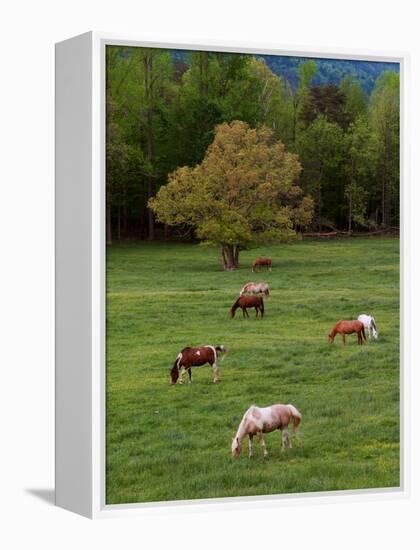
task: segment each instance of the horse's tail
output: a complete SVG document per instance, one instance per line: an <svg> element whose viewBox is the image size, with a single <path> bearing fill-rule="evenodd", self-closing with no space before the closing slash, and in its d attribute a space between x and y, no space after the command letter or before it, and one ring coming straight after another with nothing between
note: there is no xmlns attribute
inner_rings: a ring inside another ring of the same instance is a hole
<svg viewBox="0 0 420 550"><path fill-rule="evenodd" d="M297 429L302 419L302 415L301 414L292 404L288 404L287 406L289 410L292 417L292 429L293 431L296 435L298 437Z"/></svg>
<svg viewBox="0 0 420 550"><path fill-rule="evenodd" d="M260 297L261 314L262 315L264 315L264 302L262 297Z"/></svg>

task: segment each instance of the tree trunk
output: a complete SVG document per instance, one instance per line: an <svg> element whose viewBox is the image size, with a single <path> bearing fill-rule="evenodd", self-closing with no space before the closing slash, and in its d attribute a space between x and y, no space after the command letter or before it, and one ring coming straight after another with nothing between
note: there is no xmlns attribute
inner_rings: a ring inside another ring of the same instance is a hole
<svg viewBox="0 0 420 550"><path fill-rule="evenodd" d="M322 189L321 180L319 180L318 185L318 228L320 232L322 227L321 224L321 205Z"/></svg>
<svg viewBox="0 0 420 550"><path fill-rule="evenodd" d="M145 80L145 95L147 108L146 117L147 149L147 158L149 165L149 171L150 173L153 155L153 108L152 104L153 88L152 76L153 70L153 58L151 53L146 53L144 58ZM154 240L155 236L154 225L154 219L153 212L148 207L147 211L148 223L148 240ZM152 175L149 173L147 177L147 198L149 199L153 196Z"/></svg>
<svg viewBox="0 0 420 550"><path fill-rule="evenodd" d="M111 216L111 207L108 202L106 209L106 238L107 244L112 244L112 237Z"/></svg>
<svg viewBox="0 0 420 550"><path fill-rule="evenodd" d="M122 207L118 206L118 234L117 232L118 237L118 241L121 241L121 208Z"/></svg>
<svg viewBox="0 0 420 550"><path fill-rule="evenodd" d="M349 196L349 218L348 229L348 233L350 234L352 230L352 198L350 193Z"/></svg>
<svg viewBox="0 0 420 550"><path fill-rule="evenodd" d="M239 245L226 244L222 246L222 257L224 265L224 270L233 270L239 267L239 252L240 248Z"/></svg>
<svg viewBox="0 0 420 550"><path fill-rule="evenodd" d="M239 259L240 245L237 245L233 248L235 248L234 255L235 268L239 268Z"/></svg>

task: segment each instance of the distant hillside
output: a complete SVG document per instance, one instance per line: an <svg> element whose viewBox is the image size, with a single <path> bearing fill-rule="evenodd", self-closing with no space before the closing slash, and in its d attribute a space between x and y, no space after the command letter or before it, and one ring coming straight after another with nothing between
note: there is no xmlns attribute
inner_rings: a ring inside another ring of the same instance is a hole
<svg viewBox="0 0 420 550"><path fill-rule="evenodd" d="M318 85L322 85L330 83L338 84L344 76L349 75L354 76L358 80L365 91L370 94L378 77L383 71L388 70L399 72L399 64L395 63L326 59L315 59L318 69L317 73L313 80L313 84ZM275 74L285 77L291 84L295 88L298 82L298 66L311 58L285 56L259 55L255 57L263 58L269 67ZM184 71L189 62L189 54L192 52L176 50L173 50L173 57L176 62L184 66Z"/></svg>
<svg viewBox="0 0 420 550"><path fill-rule="evenodd" d="M318 69L317 73L313 80L313 84L318 85L322 85L330 83L338 84L344 76L349 75L353 76L358 80L365 91L370 94L378 77L383 71L388 70L399 72L399 63L392 63L365 61L359 61L328 59L315 59ZM281 56L271 56L265 55L260 57L264 58L267 64L274 73L286 77L294 88L298 82L298 67L310 58Z"/></svg>

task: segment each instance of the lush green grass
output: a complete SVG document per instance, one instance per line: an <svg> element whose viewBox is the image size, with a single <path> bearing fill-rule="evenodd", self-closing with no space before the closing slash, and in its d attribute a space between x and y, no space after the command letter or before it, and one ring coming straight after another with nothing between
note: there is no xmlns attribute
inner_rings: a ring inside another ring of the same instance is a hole
<svg viewBox="0 0 420 550"><path fill-rule="evenodd" d="M399 486L399 241L390 237L319 242L307 241L241 253L241 268L234 272L222 272L215 249L204 249L196 245L171 243L115 245L107 251L107 504L214 497ZM265 435L269 458L263 459L256 441L253 460L247 459L247 447L237 461L231 461L230 445L244 411L253 403L262 406L280 402L293 404L303 413L302 444L281 455L279 432ZM221 366L222 383L213 385L210 366L193 370L194 384L169 385L169 371L181 347L206 344L225 344L230 350ZM348 337L348 345L343 347L339 336L331 347L326 340L331 326L340 318L355 318L362 312L376 315L380 340L361 347L356 345L356 336ZM268 281L272 290L264 320L243 319L240 310L232 321L227 315L243 284L251 280ZM270 254L274 261L272 273L251 274L251 259L260 254Z"/></svg>

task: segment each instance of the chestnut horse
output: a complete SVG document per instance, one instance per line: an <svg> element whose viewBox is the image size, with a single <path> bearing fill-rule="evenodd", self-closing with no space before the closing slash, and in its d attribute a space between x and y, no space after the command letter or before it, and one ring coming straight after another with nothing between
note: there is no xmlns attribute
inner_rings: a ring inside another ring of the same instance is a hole
<svg viewBox="0 0 420 550"><path fill-rule="evenodd" d="M260 266L267 266L268 270L272 272L272 259L268 257L259 257L254 260L254 261L252 265L252 271L259 271Z"/></svg>
<svg viewBox="0 0 420 550"><path fill-rule="evenodd" d="M269 296L269 285L266 283L259 283L249 282L242 288L240 292L240 296L242 296L246 294L252 295L263 294L267 297Z"/></svg>
<svg viewBox="0 0 420 550"><path fill-rule="evenodd" d="M357 333L358 340L358 344L362 345L364 339L366 342L366 337L364 328L364 324L358 320L339 320L333 328L328 336L329 343L333 343L335 337L337 333L341 333L343 341L343 345L345 345L345 335L348 334Z"/></svg>
<svg viewBox="0 0 420 550"><path fill-rule="evenodd" d="M243 312L243 317L250 317L246 309L254 307L256 312L256 317L258 317L258 313L260 313L262 318L264 314L264 303L262 297L258 296L253 296L243 295L238 298L233 305L230 310L230 316L232 319L235 315L237 309L241 308Z"/></svg>
<svg viewBox="0 0 420 550"><path fill-rule="evenodd" d="M268 433L278 429L281 431L281 451L285 451L285 444L288 448L292 447L291 441L288 430L288 425L292 422L292 429L299 441L300 437L297 430L302 418L301 414L293 405L275 404L268 407L262 408L252 405L245 413L239 426L231 447L232 457L236 458L241 454L242 448L242 441L247 435L249 439L248 448L249 459L253 456L253 438L255 435L258 437L264 458L268 455L264 440L263 433Z"/></svg>
<svg viewBox="0 0 420 550"><path fill-rule="evenodd" d="M221 354L227 354L227 349L224 345L217 346L205 345L207 346L195 347L186 347L178 354L170 373L171 377L171 384L176 384L179 377L179 383L183 384L182 376L187 370L189 377L189 383L192 383L192 379L191 368L195 366L201 366L207 363L209 363L213 369L214 375L214 382L216 383L220 381L220 371L217 365L217 357Z"/></svg>

